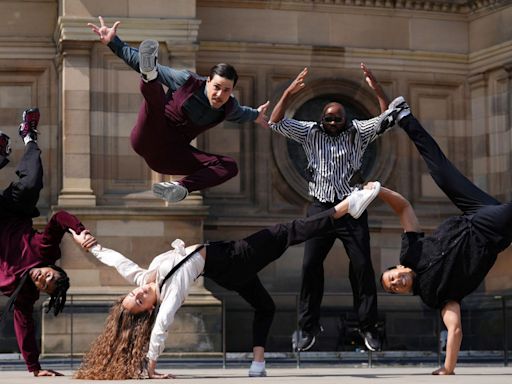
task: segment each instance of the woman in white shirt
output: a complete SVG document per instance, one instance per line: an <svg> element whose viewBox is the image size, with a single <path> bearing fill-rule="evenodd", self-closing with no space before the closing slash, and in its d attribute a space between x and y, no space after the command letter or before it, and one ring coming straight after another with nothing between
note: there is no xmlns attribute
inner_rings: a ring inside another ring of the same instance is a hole
<svg viewBox="0 0 512 384"><path fill-rule="evenodd" d="M155 257L147 269L143 269L120 253L74 235L79 242L100 261L115 268L124 278L138 287L114 304L107 319L104 332L96 339L75 376L81 379L121 379L142 378L147 370L148 378L174 378L172 374L162 374L155 371L158 357L163 351L168 329L172 323L176 312L183 303L194 280L202 274L225 288L238 292L256 310L253 325L253 351L254 357L248 376L266 376L264 357L264 348L275 310L274 302L256 274L267 265L281 256L289 246L299 243L332 229L334 220L339 219L347 213L358 218L378 193L381 185L377 182L366 184L365 189L355 191L334 207L317 215L273 226L255 233L241 240L216 242L205 245L195 245L185 248L183 241L178 239L172 243L173 249ZM189 254L193 254L166 280L166 275Z"/></svg>

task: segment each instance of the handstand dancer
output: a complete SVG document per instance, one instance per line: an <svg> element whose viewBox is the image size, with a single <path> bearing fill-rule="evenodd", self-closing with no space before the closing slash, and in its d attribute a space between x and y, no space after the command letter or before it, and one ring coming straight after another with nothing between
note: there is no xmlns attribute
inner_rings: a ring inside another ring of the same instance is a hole
<svg viewBox="0 0 512 384"><path fill-rule="evenodd" d="M495 262L498 254L507 248L512 240L512 202L502 204L469 181L446 157L436 142L412 115L403 97L394 100L401 110L398 115L398 123L414 143L427 165L433 179L450 200L462 211L461 215L448 218L430 236L426 236L421 232L415 212L408 201L400 195L382 187L379 196L390 205L399 216L404 230L400 260L401 264L384 271L380 282L387 292L404 294L411 293L419 296L430 307L441 310L441 315L448 332L444 366L432 373L438 375L449 375L454 373L462 338L462 334L460 304L463 298L475 290L483 280Z"/></svg>
<svg viewBox="0 0 512 384"><path fill-rule="evenodd" d="M206 153L189 144L197 135L211 128L225 120L238 123L254 122L267 127L266 111L268 102L255 109L240 105L232 93L238 78L235 68L225 63L218 64L211 68L209 76L205 78L187 70L178 70L158 64L157 59L159 45L157 41L149 40L142 42L138 50L130 47L116 36L119 20L111 28L105 25L102 17L99 17L100 25L88 24L95 33L99 35L101 42L109 46L111 50L132 68L142 74L140 89L144 99L139 112L136 124L131 133L131 143L133 148L146 162L151 169L162 174L187 176L176 182L162 182L153 185L153 192L158 196L170 202L182 201L190 192L200 190L220 184L237 175L238 168L235 160L231 157ZM168 86L167 95L162 85Z"/></svg>
<svg viewBox="0 0 512 384"><path fill-rule="evenodd" d="M143 269L119 253L99 245L91 246L92 242L84 241L83 246L102 262L115 268L128 281L139 286L114 305L107 320L105 329L85 357L76 377L82 379L121 379L142 378L145 368L145 356L148 360L147 371L150 378L168 378L174 376L156 373L157 359L163 350L167 332L173 321L176 312L183 303L194 280L202 274L227 289L235 291L255 309L253 325L253 350L254 358L248 376L266 376L264 356L264 349L275 310L274 302L256 274L267 265L280 257L289 246L300 243L314 236L332 229L335 221L348 213L358 218L379 192L380 183L371 183L361 190L357 190L335 206L316 215L267 228L238 241L226 241L186 247L180 239L173 242L175 249L162 254L153 259L148 269ZM189 257L167 280L167 275L188 253ZM158 315L155 309L159 305Z"/></svg>
<svg viewBox="0 0 512 384"><path fill-rule="evenodd" d="M0 291L5 295L10 297L0 319L0 324L4 319L6 314L14 308L14 326L17 342L28 369L35 376L53 376L62 375L54 370L42 370L39 361L39 351L36 341L36 329L33 317L34 303L38 300L40 291L51 296L47 311L53 310L55 316L62 311L66 301L66 293L69 287L69 279L65 271L53 264L61 257L59 245L64 234L70 228L80 235L81 242L87 240L94 242L93 238L76 217L64 211L54 214L42 233L33 229L32 218L40 215L36 206L43 183L43 171L37 139L37 127L40 114L37 108L25 110L19 132L25 143L25 152L16 170L18 180L12 183L4 190L0 192ZM0 168L6 164L10 152L8 136L0 132Z"/></svg>

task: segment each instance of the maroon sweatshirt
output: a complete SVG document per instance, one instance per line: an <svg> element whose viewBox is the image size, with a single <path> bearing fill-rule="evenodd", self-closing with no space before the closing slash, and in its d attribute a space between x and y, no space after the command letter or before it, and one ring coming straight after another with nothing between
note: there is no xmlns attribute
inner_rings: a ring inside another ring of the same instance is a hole
<svg viewBox="0 0 512 384"><path fill-rule="evenodd" d="M85 229L81 222L74 216L64 211L54 214L42 233L33 229L32 218L16 218L0 219L0 291L7 296L12 295L24 273L32 268L54 264L61 256L60 243L64 234L71 228L78 233ZM32 315L34 303L39 299L39 292L29 277L20 291L14 304L14 327L19 348L30 372L41 369L39 362L39 349L36 343L34 319Z"/></svg>

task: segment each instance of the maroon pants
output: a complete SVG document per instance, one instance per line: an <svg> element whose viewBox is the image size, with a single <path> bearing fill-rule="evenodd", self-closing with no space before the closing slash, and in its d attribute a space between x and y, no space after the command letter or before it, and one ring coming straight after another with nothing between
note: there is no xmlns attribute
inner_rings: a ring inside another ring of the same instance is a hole
<svg viewBox="0 0 512 384"><path fill-rule="evenodd" d="M173 127L165 111L166 102L165 95L162 85L158 81L145 82L141 80L140 88L144 99L140 108L136 124L130 133L131 144L136 153L143 157L150 168L159 173L171 175L187 175L178 182L190 192L214 186L222 183L237 175L238 171L236 161L231 157L212 154L201 151L190 145L177 129Z"/></svg>

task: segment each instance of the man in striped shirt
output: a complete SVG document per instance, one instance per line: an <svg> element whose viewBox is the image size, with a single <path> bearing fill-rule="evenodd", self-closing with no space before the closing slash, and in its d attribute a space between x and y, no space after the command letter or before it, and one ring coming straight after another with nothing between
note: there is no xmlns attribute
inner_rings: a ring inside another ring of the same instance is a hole
<svg viewBox="0 0 512 384"><path fill-rule="evenodd" d="M364 152L369 144L393 124L393 105L386 111L387 101L380 86L366 66L361 64L367 82L375 92L383 115L364 121L355 120L347 121L344 108L341 104L333 102L326 105L323 110L320 123L300 121L284 117L290 98L304 87L304 80L308 72L307 68L302 71L285 91L273 111L270 120L270 127L275 131L301 144L306 154L311 178L309 182L309 194L313 197L313 201L308 208L307 215L310 216L331 208L352 192L350 180L361 166ZM370 253L369 231L366 211L360 218L345 217L338 221L333 232L308 240L305 245L300 300L300 314L299 323L301 332L294 336L294 344L298 350L304 351L311 348L322 329L319 321L320 315L320 308L324 287L323 261L337 238L341 240L350 259L349 276L353 292L354 306L359 318L360 331L367 347L373 351L380 349L380 341L376 334L376 324L378 319L376 286Z"/></svg>

